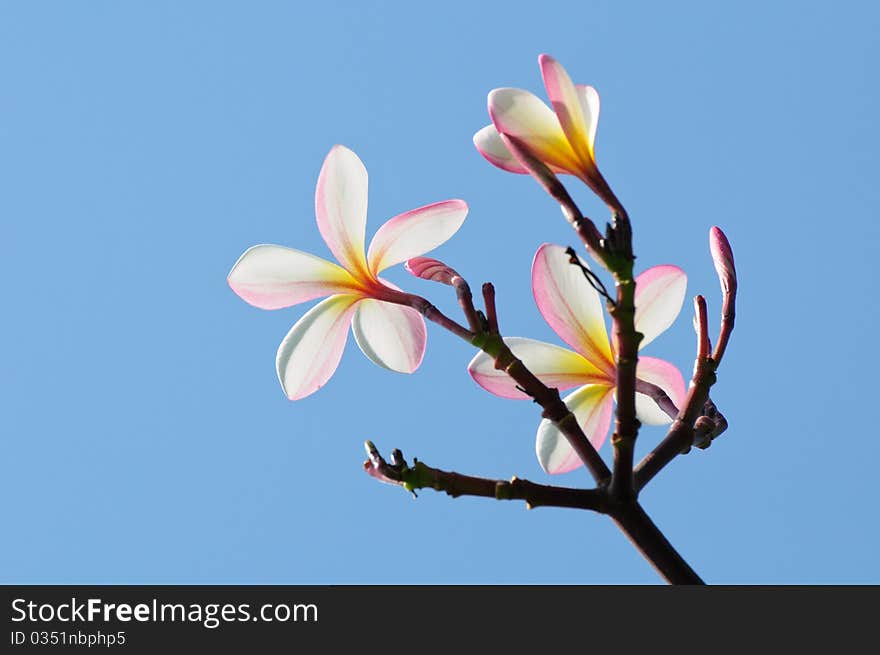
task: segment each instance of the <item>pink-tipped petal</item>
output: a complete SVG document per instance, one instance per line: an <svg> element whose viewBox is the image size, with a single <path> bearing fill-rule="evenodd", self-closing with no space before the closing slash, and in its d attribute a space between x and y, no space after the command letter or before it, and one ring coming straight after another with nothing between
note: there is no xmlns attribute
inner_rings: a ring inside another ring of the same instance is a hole
<svg viewBox="0 0 880 655"><path fill-rule="evenodd" d="M600 100L599 95L594 87L586 85L577 85L576 88L587 129L587 138L594 161L595 159L595 141L597 132L600 108Z"/></svg>
<svg viewBox="0 0 880 655"><path fill-rule="evenodd" d="M581 387L563 400L573 413L591 443L598 450L606 439L611 422L613 406L613 387L598 384ZM539 462L546 472L552 474L564 473L581 466L582 462L565 437L550 420L544 418L539 425L536 442L536 450Z"/></svg>
<svg viewBox="0 0 880 655"><path fill-rule="evenodd" d="M679 410L682 408L686 395L685 383L682 375L676 366L664 360L650 357L639 356L637 367L637 378L658 386L663 389ZM643 424L654 425L661 425L671 423L673 419L665 412L658 407L657 403L648 396L636 393L636 407L637 417Z"/></svg>
<svg viewBox="0 0 880 655"><path fill-rule="evenodd" d="M368 193L368 177L366 169L356 154L344 146L336 145L331 149L324 162L318 179L315 200L317 223L321 234L327 246L345 268L356 274L366 274L367 270L365 255L365 235Z"/></svg>
<svg viewBox="0 0 880 655"><path fill-rule="evenodd" d="M334 295L317 304L297 321L279 346L276 359L277 373L286 396L292 401L311 395L326 383L336 370L343 353L352 316L361 297L353 295Z"/></svg>
<svg viewBox="0 0 880 655"><path fill-rule="evenodd" d="M460 276L455 270L438 260L426 257L415 257L406 261L404 268L412 275L419 278L448 285L452 285L453 279Z"/></svg>
<svg viewBox="0 0 880 655"><path fill-rule="evenodd" d="M663 265L650 268L636 277L635 306L635 329L645 335L639 347L642 348L652 341L675 321L681 309L686 292L687 278L683 270L674 265Z"/></svg>
<svg viewBox="0 0 880 655"><path fill-rule="evenodd" d="M534 258L532 268L532 282L533 294L539 311L554 331L567 343L600 370L613 376L614 366L605 324L600 296L588 282L579 268L571 263L563 247L551 244L544 244L538 250Z"/></svg>
<svg viewBox="0 0 880 655"><path fill-rule="evenodd" d="M539 58L539 64L547 93L562 129L566 136L571 147L581 162L593 162L592 143L589 139L589 126L584 114L581 96L564 68L559 62L549 55L543 54Z"/></svg>
<svg viewBox="0 0 880 655"><path fill-rule="evenodd" d="M419 367L424 355L426 343L426 326L421 315L411 308L373 299L366 299L359 303L352 324L353 332L358 345L362 351L371 361L384 368L403 373L411 373Z"/></svg>
<svg viewBox="0 0 880 655"><path fill-rule="evenodd" d="M392 218L381 226L373 238L369 248L368 261L371 271L376 274L391 266L434 249L449 239L461 226L467 214L468 208L464 201L455 199L435 203L408 211Z"/></svg>
<svg viewBox="0 0 880 655"><path fill-rule="evenodd" d="M276 309L290 306L316 298L339 293L349 293L357 287L356 281L346 270L335 264L310 254L281 246L264 244L251 247L240 257L231 270L227 279L229 285L236 294L251 305L264 309Z"/></svg>
<svg viewBox="0 0 880 655"><path fill-rule="evenodd" d="M528 170L522 166L505 145L494 125L488 125L477 132L473 138L474 145L484 158L497 167L510 172L521 174L527 174Z"/></svg>
<svg viewBox="0 0 880 655"><path fill-rule="evenodd" d="M526 338L508 337L504 341L516 357L522 360L526 367L546 385L562 390L585 384L610 381L608 376L577 353L559 346ZM505 372L494 367L494 359L481 351L473 358L468 367L469 373L478 384L491 393L505 398L524 399L530 397L517 388L517 383Z"/></svg>
<svg viewBox="0 0 880 655"><path fill-rule="evenodd" d="M488 100L489 113L494 125L499 133L516 137L528 147L531 154L554 169L572 173L578 172L582 167L576 154L570 145L553 111L535 95L523 90L511 88L500 88L490 92Z"/></svg>

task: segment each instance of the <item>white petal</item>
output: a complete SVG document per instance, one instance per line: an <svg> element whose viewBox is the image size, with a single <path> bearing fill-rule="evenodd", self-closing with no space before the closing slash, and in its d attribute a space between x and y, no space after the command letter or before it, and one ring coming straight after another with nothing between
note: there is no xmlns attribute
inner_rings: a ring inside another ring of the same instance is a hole
<svg viewBox="0 0 880 655"><path fill-rule="evenodd" d="M228 283L235 293L251 305L265 309L275 309L290 306L319 297L352 291L356 286L356 282L346 270L333 263L305 252L280 246L263 244L251 247L238 260L228 275Z"/></svg>
<svg viewBox="0 0 880 655"><path fill-rule="evenodd" d="M663 265L650 268L637 276L635 296L635 328L645 336L639 346L642 348L652 341L672 324L680 312L686 292L687 278L683 270L674 265Z"/></svg>
<svg viewBox="0 0 880 655"><path fill-rule="evenodd" d="M658 386L663 389L678 409L682 408L686 396L685 384L681 373L676 366L664 360L651 357L639 356L637 367L637 378ZM646 425L661 425L671 423L673 419L664 411L649 396L637 393L635 398L637 418Z"/></svg>
<svg viewBox="0 0 880 655"><path fill-rule="evenodd" d="M584 98L582 93L576 88L567 72L561 64L549 55L543 54L539 58L539 63L547 92L551 103L569 143L582 162L592 161L593 157L592 148L592 141L588 141L588 115L584 111Z"/></svg>
<svg viewBox="0 0 880 655"><path fill-rule="evenodd" d="M280 344L276 359L277 373L283 389L288 398L292 400L300 399L313 393L326 383L336 370L344 350L351 318L360 297L353 295L334 295L318 304L300 318Z"/></svg>
<svg viewBox="0 0 880 655"><path fill-rule="evenodd" d="M528 172L510 152L493 124L483 128L474 135L473 142L480 153L492 164L504 170L516 173L527 174Z"/></svg>
<svg viewBox="0 0 880 655"><path fill-rule="evenodd" d="M342 265L353 273L366 273L365 244L365 233L367 212L368 178L366 169L355 153L343 146L338 145L333 147L324 162L318 180L315 199L317 224L324 241Z"/></svg>
<svg viewBox="0 0 880 655"><path fill-rule="evenodd" d="M613 374L614 366L605 324L602 303L598 293L585 278L583 272L571 263L564 247L544 243L537 252L532 264L532 285L534 298L541 314L551 327L562 339L599 369Z"/></svg>
<svg viewBox="0 0 880 655"><path fill-rule="evenodd" d="M376 274L393 265L423 254L437 247L449 239L461 226L467 214L467 204L461 200L448 200L429 205L406 212L391 219L381 226L375 235L369 247L368 261L371 271Z"/></svg>
<svg viewBox="0 0 880 655"><path fill-rule="evenodd" d="M581 167L578 158L568 141L556 115L544 102L530 92L513 88L499 88L490 92L488 100L489 113L496 128L499 133L515 137L525 144L533 156L555 169L570 172L578 171Z"/></svg>
<svg viewBox="0 0 880 655"><path fill-rule="evenodd" d="M526 338L508 337L503 340L515 356L522 360L526 367L547 386L562 390L607 379L607 376L589 362L580 354L559 346ZM468 368L471 375L478 384L491 393L507 398L524 399L530 397L518 389L517 383L504 371L496 369L493 358L481 351L471 361Z"/></svg>
<svg viewBox="0 0 880 655"><path fill-rule="evenodd" d="M575 85L587 128L587 137L591 150L595 150L595 140L597 131L600 107L600 100L598 92L592 86L582 85Z"/></svg>
<svg viewBox="0 0 880 655"><path fill-rule="evenodd" d="M412 308L367 298L359 304L352 323L352 328L357 342L363 353L376 364L385 368L402 373L411 373L418 368L424 355L426 342L426 328L422 316Z"/></svg>
<svg viewBox="0 0 880 655"><path fill-rule="evenodd" d="M565 403L574 414L589 440L598 451L607 436L611 421L613 406L613 387L605 385L587 385L576 391L564 399ZM537 434L536 449L539 462L545 471L552 474L566 472L578 467L582 462L565 437L550 420L544 419L539 426Z"/></svg>

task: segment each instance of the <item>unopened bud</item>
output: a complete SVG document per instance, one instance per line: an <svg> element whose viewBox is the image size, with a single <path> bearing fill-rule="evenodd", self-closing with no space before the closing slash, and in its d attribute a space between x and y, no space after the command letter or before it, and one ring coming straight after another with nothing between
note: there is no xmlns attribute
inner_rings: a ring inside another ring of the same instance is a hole
<svg viewBox="0 0 880 655"><path fill-rule="evenodd" d="M416 257L406 261L404 268L413 275L419 278L449 285L453 285L453 279L460 276L455 270L438 260L425 257Z"/></svg>
<svg viewBox="0 0 880 655"><path fill-rule="evenodd" d="M730 244L726 236L719 227L713 226L710 230L710 250L714 265L720 281L722 290L726 294L735 293L737 286L737 280L733 254Z"/></svg>

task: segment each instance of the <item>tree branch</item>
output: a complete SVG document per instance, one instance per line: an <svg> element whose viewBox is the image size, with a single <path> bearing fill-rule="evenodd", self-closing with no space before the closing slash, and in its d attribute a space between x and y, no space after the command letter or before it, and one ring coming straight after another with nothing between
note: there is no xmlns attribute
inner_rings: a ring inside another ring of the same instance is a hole
<svg viewBox="0 0 880 655"><path fill-rule="evenodd" d="M708 447L712 440L726 430L727 422L709 398L709 392L716 379L716 372L733 330L737 287L737 278L732 249L724 233L717 226L710 229L710 250L722 290L722 320L714 352L709 356L708 322L705 299L701 296L695 297L695 325L697 333L698 351L693 375L685 404L664 439L639 463L634 472L636 492L640 491L655 475L680 454L689 451L692 445L702 448Z"/></svg>
<svg viewBox="0 0 880 655"><path fill-rule="evenodd" d="M620 500L637 497L633 478L633 463L635 444L640 424L636 417L635 401L638 348L643 336L635 330L634 322L635 310L634 300L636 283L633 275L634 257L632 250L632 236L628 218L625 213L616 213L606 238L606 246L612 254L608 259L615 281L616 291L616 302L607 306L612 319L612 334L616 355L616 400L615 431L611 438L614 452L613 470L610 488L611 495Z"/></svg>
<svg viewBox="0 0 880 655"><path fill-rule="evenodd" d="M471 331L446 316L426 299L410 294L402 293L390 301L410 306L421 312L425 318L441 326L479 348L493 358L496 369L504 371L543 409L542 416L553 422L576 452L598 484L605 484L611 476L611 472L585 434L574 416L562 400L557 389L548 387L535 376L513 353L497 331L497 317L494 300L494 287L484 284L483 293L487 303L487 314L485 324L477 317L477 313L472 304L472 296L466 281L457 275L453 283L458 298L469 321L478 323L479 330Z"/></svg>
<svg viewBox="0 0 880 655"><path fill-rule="evenodd" d="M393 450L390 464L385 460L370 440L364 444L369 458L363 463L365 472L383 482L403 487L415 496L417 490L428 488L445 493L454 498L465 496L492 498L496 500L524 500L528 509L540 507L555 507L588 510L609 515L637 549L670 584L704 584L699 577L669 542L636 501L617 503L609 495L606 489L578 489L538 484L514 477L508 481L469 476L432 467L416 460L410 468L399 449Z"/></svg>
<svg viewBox="0 0 880 655"><path fill-rule="evenodd" d="M617 510L612 510L611 517L628 538L634 546L670 584L703 585L703 581L671 544L638 503L634 501Z"/></svg>
<svg viewBox="0 0 880 655"><path fill-rule="evenodd" d="M634 469L635 487L637 491L641 490L653 477L678 455L690 448L694 441L695 433L694 425L709 398L709 391L716 379L714 361L710 358L698 359L685 403L666 436Z"/></svg>
<svg viewBox="0 0 880 655"><path fill-rule="evenodd" d="M538 484L514 477L507 481L470 476L434 468L415 459L412 467L408 466L399 449L392 452L392 464L388 464L371 441L365 443L368 457L363 466L368 474L384 482L401 486L414 494L416 490L428 488L444 492L451 497L470 496L493 498L497 500L524 500L528 509L540 507L560 507L604 512L607 506L605 494L597 489L577 489Z"/></svg>
<svg viewBox="0 0 880 655"><path fill-rule="evenodd" d="M498 334L482 334L475 337L474 344L494 359L496 369L506 372L519 386L523 391L543 408L542 416L554 423L589 470L597 484L605 484L612 474L583 431L576 418L562 400L558 390L547 386L537 378L511 350Z"/></svg>
<svg viewBox="0 0 880 655"><path fill-rule="evenodd" d="M473 340L475 334L446 315L426 299L412 294L401 294L405 298L397 304L409 306L422 314L424 318L436 324L457 336L469 342Z"/></svg>

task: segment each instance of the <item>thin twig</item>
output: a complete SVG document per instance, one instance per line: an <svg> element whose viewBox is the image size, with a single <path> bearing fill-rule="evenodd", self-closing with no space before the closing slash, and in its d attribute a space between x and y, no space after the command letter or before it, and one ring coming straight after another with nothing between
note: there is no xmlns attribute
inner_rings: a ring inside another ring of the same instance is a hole
<svg viewBox="0 0 880 655"><path fill-rule="evenodd" d="M722 319L715 350L709 358L705 301L697 300L698 353L690 386L684 406L665 437L634 469L636 491L640 490L668 464L680 454L687 452L693 444L704 449L727 428L727 421L709 399L710 387L715 383L717 370L730 338L734 325L737 278L732 249L724 233L717 226L710 229L710 250L722 290ZM696 424L703 415L713 421L714 427L704 422Z"/></svg>
<svg viewBox="0 0 880 655"><path fill-rule="evenodd" d="M593 289L597 291L612 307L615 303L615 300L608 292L602 281L593 271L583 264L573 247L569 246L565 251L569 258L570 263L579 268Z"/></svg>
<svg viewBox="0 0 880 655"><path fill-rule="evenodd" d="M495 289L492 283L487 282L482 285L482 291L486 313L487 324L487 328L490 333L495 334L499 334L499 329L495 299Z"/></svg>
<svg viewBox="0 0 880 655"><path fill-rule="evenodd" d="M542 416L554 423L581 459L597 483L604 484L611 477L611 472L587 437L576 418L562 400L557 389L548 387L536 377L510 349L499 334L490 332L483 329L473 332L446 316L426 299L410 294L395 292L386 296L388 301L413 307L426 318L484 351L492 357L498 370L503 370L532 398L543 408ZM468 300L466 295L458 297ZM497 325L497 315L494 319Z"/></svg>
<svg viewBox="0 0 880 655"><path fill-rule="evenodd" d="M714 361L719 364L725 352L733 330L735 321L735 310L736 288L735 285L728 293L723 295L721 323L715 349L712 356Z"/></svg>
<svg viewBox="0 0 880 655"><path fill-rule="evenodd" d="M665 391L659 386L638 378L636 380L636 391L651 398L663 412L667 414L671 419L675 419L678 415L679 411L675 404Z"/></svg>
<svg viewBox="0 0 880 655"><path fill-rule="evenodd" d="M691 446L694 440L694 425L708 399L710 389L716 378L714 363L709 357L697 361L685 403L663 440L636 466L634 471L635 487L638 492L672 460Z"/></svg>
<svg viewBox="0 0 880 655"><path fill-rule="evenodd" d="M475 334L471 331L447 316L430 302L424 298L410 294L401 294L406 296L403 301L398 303L412 307L418 311L428 320L436 324L459 337L469 342L473 341Z"/></svg>
<svg viewBox="0 0 880 655"><path fill-rule="evenodd" d="M708 358L711 347L708 335L708 328L707 307L705 298L701 295L697 295L694 299L695 311L694 319L695 329L697 336L697 360Z"/></svg>
<svg viewBox="0 0 880 655"><path fill-rule="evenodd" d="M482 331L482 325L479 319L473 303L473 297L469 286L465 279L461 276L457 276L452 279L452 284L456 292L457 298L470 328L471 332L476 333Z"/></svg>

